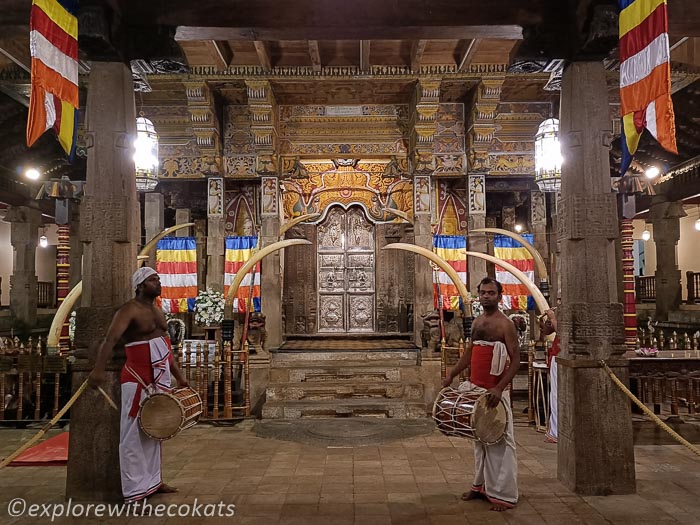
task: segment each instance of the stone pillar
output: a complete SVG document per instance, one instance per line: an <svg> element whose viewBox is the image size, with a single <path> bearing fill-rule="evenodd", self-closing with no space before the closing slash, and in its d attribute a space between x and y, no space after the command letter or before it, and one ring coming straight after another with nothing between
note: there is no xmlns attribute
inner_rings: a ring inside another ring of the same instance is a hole
<svg viewBox="0 0 700 525"><path fill-rule="evenodd" d="M510 206L504 206L501 211L501 219L502 229L510 231L515 231L516 218L515 213L515 208Z"/></svg>
<svg viewBox="0 0 700 525"><path fill-rule="evenodd" d="M36 275L36 250L38 239L38 230L41 224L41 214L40 210L26 206L10 206L7 211L4 220L11 223L11 243L14 249L13 272L10 281L10 308L13 315L17 320L24 323L30 328L34 327L37 317L37 285L38 279Z"/></svg>
<svg viewBox="0 0 700 525"><path fill-rule="evenodd" d="M225 217L209 217L207 223L207 237L206 242L207 258L206 287L211 288L219 292L223 293L224 289L225 241Z"/></svg>
<svg viewBox="0 0 700 525"><path fill-rule="evenodd" d="M487 270L487 264L485 260L475 257L468 257L468 266L469 290L474 296L477 296L477 287L480 281L488 275ZM468 240L468 250L481 253L487 253L487 247L488 241L486 233L470 233ZM486 225L486 217L484 214L478 215L469 215L468 222L468 229L470 232L475 229L484 228Z"/></svg>
<svg viewBox="0 0 700 525"><path fill-rule="evenodd" d="M83 284L82 307L78 310L75 345L78 357L73 367L73 390L83 383L92 368L98 347L103 339L116 309L134 296L130 278L136 267L137 248L140 237L139 201L136 192L132 144L136 133L133 83L131 69L122 63L92 62L86 112L88 151L86 188L81 207L81 239L84 245ZM80 397L71 410L71 426L66 487L66 497L81 501L122 501L118 450L119 444L119 412L113 410L98 393L90 389ZM119 403L120 395L119 371L124 359L123 348L115 348L115 357L107 368L109 379L104 390Z"/></svg>
<svg viewBox="0 0 700 525"><path fill-rule="evenodd" d="M163 231L164 227L164 196L160 193L153 192L145 194L144 212L145 236L145 242L147 243L157 235ZM156 255L154 249L147 262L148 266L155 269L156 265Z"/></svg>
<svg viewBox="0 0 700 525"><path fill-rule="evenodd" d="M176 225L184 224L191 222L191 214L190 209L182 208L176 210L175 219ZM190 236L190 228L181 228L175 232L175 236L180 237L185 237Z"/></svg>
<svg viewBox="0 0 700 525"><path fill-rule="evenodd" d="M414 342L419 348L422 344L421 333L423 326L422 316L434 308L433 276L432 268L429 261L425 257L419 256L415 256L414 287ZM415 245L432 250L432 229L430 219L430 215L416 215L414 225Z"/></svg>
<svg viewBox="0 0 700 525"><path fill-rule="evenodd" d="M549 252L547 240L546 199L544 192L535 191L531 191L531 198L530 230L533 235L533 244L535 248L541 255L546 262L549 258ZM545 279L543 275L537 275L536 277L539 287L548 300L550 295L549 281Z"/></svg>
<svg viewBox="0 0 700 525"><path fill-rule="evenodd" d="M679 309L682 299L681 272L678 267L677 244L680 238L680 218L686 216L681 203L670 201L663 195L654 195L652 199L650 211L656 255L656 305L655 320L660 321L667 321L669 312Z"/></svg>
<svg viewBox="0 0 700 525"><path fill-rule="evenodd" d="M266 350L275 349L282 345L283 341L282 300L283 281L282 252L278 251L264 258L261 264L261 288L262 310L266 317ZM277 242L281 224L280 217L262 217L262 223L260 241L261 248Z"/></svg>
<svg viewBox="0 0 700 525"><path fill-rule="evenodd" d="M558 404L559 412L558 477L569 488L579 494L594 495L623 494L635 492L635 473L632 428L629 400L613 382L598 362L603 359L623 382L628 382L627 360L621 358L624 348L623 305L614 301L617 296L615 240L619 235L616 195L610 189L609 147L611 136L604 66L597 62L574 62L564 71L561 101L561 132L562 154L566 161L562 168L562 192L558 215L561 258L562 303L558 317L562 352L557 359L559 374Z"/></svg>

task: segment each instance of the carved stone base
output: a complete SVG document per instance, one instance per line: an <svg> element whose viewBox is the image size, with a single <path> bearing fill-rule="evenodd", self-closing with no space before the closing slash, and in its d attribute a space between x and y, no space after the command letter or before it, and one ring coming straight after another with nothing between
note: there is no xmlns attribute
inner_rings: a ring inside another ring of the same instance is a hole
<svg viewBox="0 0 700 525"><path fill-rule="evenodd" d="M636 488L632 425L629 400L595 360L567 359L560 356L558 360L558 477L569 489L580 495L634 494ZM610 367L624 383L628 383L628 369L625 361L621 360Z"/></svg>

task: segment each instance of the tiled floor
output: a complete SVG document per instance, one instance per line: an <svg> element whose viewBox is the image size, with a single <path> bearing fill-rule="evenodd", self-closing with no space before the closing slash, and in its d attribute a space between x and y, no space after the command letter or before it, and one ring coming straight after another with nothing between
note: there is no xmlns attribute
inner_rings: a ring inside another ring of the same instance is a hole
<svg viewBox="0 0 700 525"><path fill-rule="evenodd" d="M469 486L473 465L471 442L435 433L368 446L324 446L257 437L251 421L229 428L199 426L164 444L164 479L180 488L180 494L152 496L151 504L212 503L236 504L234 518L121 518L102 522L126 524L217 523L275 525L311 524L326 525L399 525L420 524L451 525L512 523L531 524L619 523L623 524L700 523L700 460L681 446L639 446L635 448L638 492L629 496L578 497L556 480L556 446L543 443L543 436L520 422L516 426L519 460L520 502L516 509L503 513L491 512L485 501L461 502L458 496ZM50 517L8 519L8 501L20 497L37 504L63 501L65 467L35 467L31 468L7 468L0 472L0 523L50 523ZM34 432L0 429L0 457L9 453ZM54 523L96 523L100 520L58 519Z"/></svg>

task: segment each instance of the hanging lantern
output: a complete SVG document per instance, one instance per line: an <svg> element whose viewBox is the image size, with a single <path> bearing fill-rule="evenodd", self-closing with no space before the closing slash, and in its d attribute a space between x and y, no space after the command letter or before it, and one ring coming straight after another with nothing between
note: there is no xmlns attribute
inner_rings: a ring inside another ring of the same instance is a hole
<svg viewBox="0 0 700 525"><path fill-rule="evenodd" d="M137 137L134 143L135 152L134 157L136 172L136 189L140 192L150 192L154 190L158 183L158 137L153 124L150 120L142 116L136 118L137 130Z"/></svg>
<svg viewBox="0 0 700 525"><path fill-rule="evenodd" d="M550 118L542 122L539 127L535 139L535 166L536 170L535 179L541 192L559 192L561 187L561 171L562 159L559 138L559 119Z"/></svg>

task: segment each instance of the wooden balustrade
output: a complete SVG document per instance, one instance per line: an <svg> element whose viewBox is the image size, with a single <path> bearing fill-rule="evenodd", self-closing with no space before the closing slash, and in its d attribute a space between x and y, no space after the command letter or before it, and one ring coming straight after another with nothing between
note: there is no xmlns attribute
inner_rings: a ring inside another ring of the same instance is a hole
<svg viewBox="0 0 700 525"><path fill-rule="evenodd" d="M39 281L37 284L37 308L55 308L54 282L47 282Z"/></svg>
<svg viewBox="0 0 700 525"><path fill-rule="evenodd" d="M655 302L656 298L655 281L655 275L650 276L635 276L635 292L636 302Z"/></svg>
<svg viewBox="0 0 700 525"><path fill-rule="evenodd" d="M700 272L687 271L686 274L687 302L687 304L696 304L700 303Z"/></svg>

